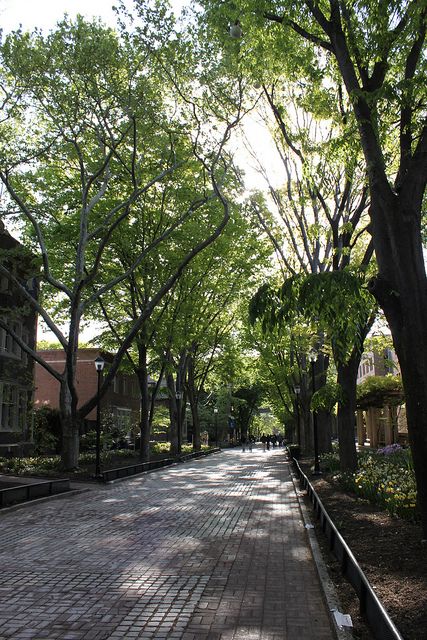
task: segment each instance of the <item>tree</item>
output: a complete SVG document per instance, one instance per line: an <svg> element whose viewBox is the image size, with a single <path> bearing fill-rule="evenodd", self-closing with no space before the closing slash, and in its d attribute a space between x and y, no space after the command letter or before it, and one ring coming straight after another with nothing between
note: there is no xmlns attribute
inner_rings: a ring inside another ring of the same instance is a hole
<svg viewBox="0 0 427 640"><path fill-rule="evenodd" d="M389 323L401 368L407 404L408 430L413 453L423 533L427 537L427 470L425 464L427 452L427 340L424 328L427 306L426 278L422 248L422 215L427 175L427 125L425 115L425 79L426 66L425 47L427 8L425 1L411 0L387 2L331 0L320 4L307 0L299 0L286 6L286 14L281 3L247 0L240 2L223 2L216 16L213 2L203 2L219 31L234 20L237 12L242 26L241 54L251 49L252 60L269 44L277 65L293 73L302 69L304 75L341 78L350 100L367 166L371 202L370 211L372 235L378 267L378 276L372 279L371 288Z"/></svg>
<svg viewBox="0 0 427 640"><path fill-rule="evenodd" d="M266 258L260 253L257 238L241 214L239 206L232 206L232 219L221 237L201 256L192 262L177 285L167 309L160 320L157 338L159 355L163 349L165 359L175 371L175 386L170 382L170 395L173 401L176 391L183 393L182 412L187 400L192 411L193 443L196 450L200 447L200 430L199 409L209 378L222 364L233 349L233 335L238 329L240 300L248 291L253 289L254 274Z"/></svg>
<svg viewBox="0 0 427 640"><path fill-rule="evenodd" d="M316 101L308 107L301 97L301 87L280 76L270 85L264 84L263 92L276 124L274 136L284 170L284 186L280 188L273 185L267 171L259 166L268 187L268 199L263 203L259 195L252 198L254 212L260 225L267 233L275 249L284 279L304 274L308 285L315 289L319 298L314 298L310 317L306 317L307 307L300 309L317 332L316 345L319 355L314 366L318 385L325 384L329 359L323 356L322 340L325 333L325 322L329 325L325 336L331 335L334 331L327 316L327 309L333 309L332 320L340 329L340 323L347 323L346 310L339 303L341 298L331 299L338 292L334 286L330 292L324 282L340 282L339 277L329 280L323 276L327 273L347 271L350 267L366 271L372 256L373 247L367 238L366 210L368 203L365 170L356 144L352 150L347 143L348 116L343 103L338 121L331 120L326 114L335 86L331 86L325 97L317 87ZM346 471L355 470L357 462L354 434L354 418L357 372L363 344L360 340L342 350L342 344L352 333L337 340L337 330L331 346L342 391L338 408L338 428L341 464ZM321 410L318 415L321 450L330 450L330 415ZM373 317L368 313L363 316L357 315L359 326L357 338L368 333ZM303 432L303 443L310 443L309 433ZM298 384L305 386L306 381L303 377ZM274 211L274 216L268 211L267 207ZM343 289L342 297L348 293Z"/></svg>
<svg viewBox="0 0 427 640"><path fill-rule="evenodd" d="M275 22L322 53L319 57L320 65L332 57L346 88L357 124L368 172L371 203L370 208L371 230L378 267L378 275L372 279L370 288L387 317L401 369L406 401L409 437L412 449L423 532L427 537L427 429L427 339L425 328L427 309L426 274L422 249L421 220L427 177L427 124L425 116L425 82L426 64L425 47L427 16L427 3L414 0L387 2L366 1L350 4L342 0L331 0L323 5L308 0L294 3L287 15L275 11L275 3L264 4L262 14L266 21ZM242 19L244 31L247 26Z"/></svg>
<svg viewBox="0 0 427 640"><path fill-rule="evenodd" d="M174 86L168 85L151 59L151 46L134 47L132 42L95 22L87 23L79 17L74 24L65 20L49 35L15 33L7 37L1 49L3 105L2 140L0 152L0 178L9 196L8 213L27 221L27 242L39 257L40 298L36 302L6 266L0 265L0 272L13 282L41 317L63 347L65 363L63 372L56 371L11 330L13 338L60 382L60 401L63 436L62 460L66 468L77 467L79 422L96 403L96 395L79 408L75 378L76 358L81 324L97 301L131 275L162 242L170 241L174 231L192 217L205 224L205 236L181 255L175 269L152 295L143 312L130 327L104 380L101 395L111 382L124 355L143 324L194 257L219 236L229 220L228 203L220 188L227 166L223 159L223 148L234 122L228 119L210 147L201 148L199 143L200 121L178 107ZM178 183L187 171L194 174L194 185L175 211L168 211L158 235L145 246L125 272L106 280L108 262L116 259L112 252L114 242L138 215L141 202L149 192L160 190L171 175ZM212 224L206 224L211 205L215 201ZM158 90L160 83L165 91L160 97ZM0 318L0 325L8 330L5 322Z"/></svg>

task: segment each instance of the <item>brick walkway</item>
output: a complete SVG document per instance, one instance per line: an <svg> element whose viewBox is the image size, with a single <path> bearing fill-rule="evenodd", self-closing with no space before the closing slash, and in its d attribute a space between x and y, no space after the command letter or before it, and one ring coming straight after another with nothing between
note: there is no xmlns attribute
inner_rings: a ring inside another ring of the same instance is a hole
<svg viewBox="0 0 427 640"><path fill-rule="evenodd" d="M200 640L330 640L335 637L330 624L283 450L264 452L257 449L251 453L231 450L67 498L32 505L0 515L0 639L99 640L165 639Z"/></svg>

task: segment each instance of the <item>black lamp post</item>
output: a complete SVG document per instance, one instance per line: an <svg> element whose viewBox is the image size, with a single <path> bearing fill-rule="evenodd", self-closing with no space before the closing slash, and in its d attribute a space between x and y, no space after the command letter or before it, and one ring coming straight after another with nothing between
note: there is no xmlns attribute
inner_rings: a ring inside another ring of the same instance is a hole
<svg viewBox="0 0 427 640"><path fill-rule="evenodd" d="M297 430L296 428L297 434L296 432L297 438L297 443L300 447L301 445L301 439L300 422L299 401L299 397L301 389L299 385L295 385L294 387L294 391L296 398L296 405L295 403L296 411L296 416Z"/></svg>
<svg viewBox="0 0 427 640"><path fill-rule="evenodd" d="M97 374L97 401L96 424L96 448L95 471L95 478L98 479L101 477L100 462L100 398L101 376L105 363L104 359L99 355L95 360L95 366Z"/></svg>
<svg viewBox="0 0 427 640"><path fill-rule="evenodd" d="M181 405L180 401L181 401L183 395L181 391L176 391L175 397L176 395L177 417L177 425L178 447L178 451L179 455L181 453L182 445L181 421Z"/></svg>
<svg viewBox="0 0 427 640"><path fill-rule="evenodd" d="M314 474L319 476L320 472L319 458L318 441L318 433L317 416L317 412L312 409L313 423L314 449L314 455L315 459L314 468ZM309 358L311 365L312 387L312 394L314 394L316 390L315 381L315 363L317 359L318 355L316 350L312 349L309 354Z"/></svg>
<svg viewBox="0 0 427 640"><path fill-rule="evenodd" d="M214 412L215 424L215 439L216 445L218 448L218 408L216 407L214 407L213 412Z"/></svg>

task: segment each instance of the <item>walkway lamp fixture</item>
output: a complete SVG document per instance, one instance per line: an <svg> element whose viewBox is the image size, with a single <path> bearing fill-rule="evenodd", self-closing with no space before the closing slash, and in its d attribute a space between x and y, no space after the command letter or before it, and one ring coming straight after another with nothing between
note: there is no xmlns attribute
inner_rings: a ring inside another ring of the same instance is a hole
<svg viewBox="0 0 427 640"><path fill-rule="evenodd" d="M318 442L318 433L317 416L317 412L312 408L313 424L314 450L314 456L315 460L314 465L314 475L320 475L319 453ZM311 364L312 391L313 396L316 391L315 376L315 364L317 360L318 354L315 349L311 349L308 356Z"/></svg>
<svg viewBox="0 0 427 640"><path fill-rule="evenodd" d="M215 441L217 448L218 446L218 408L216 407L214 407L213 412L214 412L215 424Z"/></svg>
<svg viewBox="0 0 427 640"><path fill-rule="evenodd" d="M95 366L97 374L97 399L96 422L96 447L95 470L95 478L99 480L101 478L100 461L100 398L101 376L105 363L104 359L99 355L95 360Z"/></svg>

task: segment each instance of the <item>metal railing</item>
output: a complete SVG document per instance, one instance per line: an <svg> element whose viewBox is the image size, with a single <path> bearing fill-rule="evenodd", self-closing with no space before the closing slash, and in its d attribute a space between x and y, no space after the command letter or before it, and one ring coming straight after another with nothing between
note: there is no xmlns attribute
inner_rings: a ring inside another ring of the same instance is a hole
<svg viewBox="0 0 427 640"><path fill-rule="evenodd" d="M340 564L342 573L353 587L359 599L361 613L365 618L376 640L404 640L374 591L347 544L332 521L313 487L295 459L293 459L299 478L301 487L306 490L322 530L328 540L330 549Z"/></svg>
<svg viewBox="0 0 427 640"><path fill-rule="evenodd" d="M68 491L70 490L70 479L57 479L25 484L21 484L18 486L2 489L0 491L0 509L14 504Z"/></svg>
<svg viewBox="0 0 427 640"><path fill-rule="evenodd" d="M118 468L106 470L101 473L101 480L106 483L119 479L124 478L141 473L166 466L170 465L175 461L172 459L166 458L150 462L145 462Z"/></svg>

